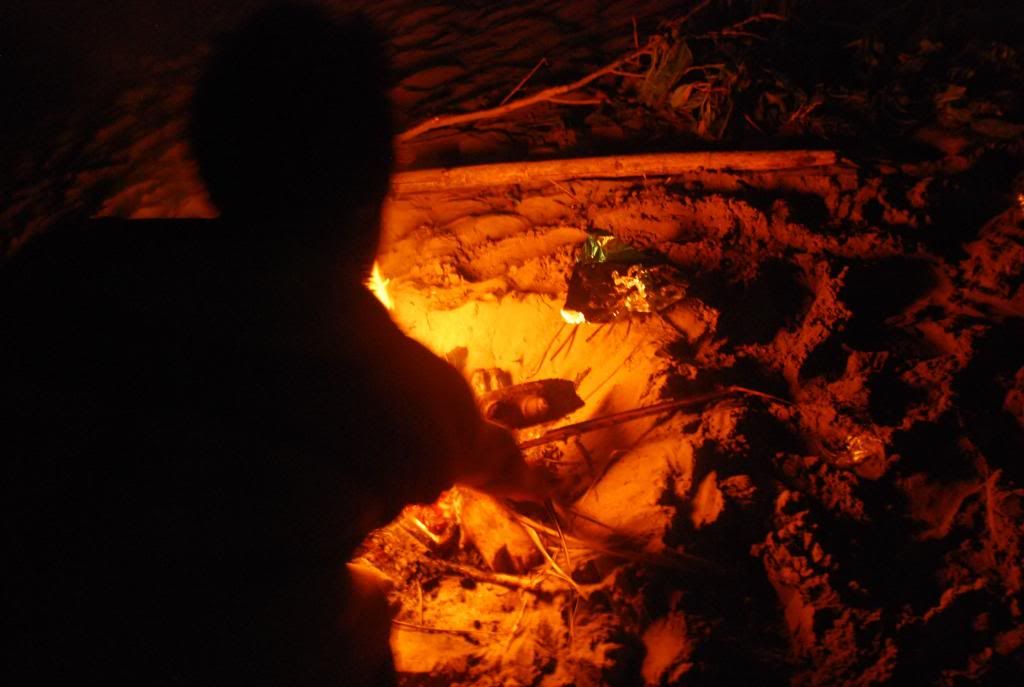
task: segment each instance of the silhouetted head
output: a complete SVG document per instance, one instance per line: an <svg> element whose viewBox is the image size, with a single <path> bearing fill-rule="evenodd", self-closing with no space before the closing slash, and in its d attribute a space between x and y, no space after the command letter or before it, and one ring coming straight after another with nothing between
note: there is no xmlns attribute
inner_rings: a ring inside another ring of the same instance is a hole
<svg viewBox="0 0 1024 687"><path fill-rule="evenodd" d="M193 104L192 141L200 172L212 200L224 217L251 223L254 231L326 231L349 232L340 239L348 250L373 253L379 230L375 222L353 221L355 217L375 217L387 189L392 159L392 129L388 99L388 66L381 39L363 18L338 19L323 9L303 4L286 4L265 10L220 40L199 83Z"/></svg>

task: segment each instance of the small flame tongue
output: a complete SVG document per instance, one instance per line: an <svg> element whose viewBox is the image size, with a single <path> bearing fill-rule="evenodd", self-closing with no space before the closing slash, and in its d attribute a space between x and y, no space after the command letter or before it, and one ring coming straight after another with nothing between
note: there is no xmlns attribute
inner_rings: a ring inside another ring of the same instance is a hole
<svg viewBox="0 0 1024 687"><path fill-rule="evenodd" d="M366 286L389 311L394 309L394 303L388 291L388 285L391 279L385 279L381 274L379 264L374 262L371 274L365 283Z"/></svg>

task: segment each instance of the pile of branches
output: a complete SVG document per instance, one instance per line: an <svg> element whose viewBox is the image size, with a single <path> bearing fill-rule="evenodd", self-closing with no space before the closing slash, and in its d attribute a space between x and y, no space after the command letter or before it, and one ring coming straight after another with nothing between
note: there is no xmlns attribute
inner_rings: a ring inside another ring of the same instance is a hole
<svg viewBox="0 0 1024 687"><path fill-rule="evenodd" d="M511 116L515 112L543 104L587 109L581 124L592 131L614 125L627 139L670 139L680 145L729 143L746 145L819 142L829 145L869 145L869 152L889 151L909 136L921 147L947 154L1016 142L1024 133L1024 57L1012 38L1021 21L996 3L982 2L968 8L913 0L894 6L884 2L840 3L776 0L752 4L703 0L682 15L663 20L645 35L634 21L633 51L569 83L533 88L531 83L548 60L543 60L496 106L478 111L432 117L399 135L400 143L429 131Z"/></svg>

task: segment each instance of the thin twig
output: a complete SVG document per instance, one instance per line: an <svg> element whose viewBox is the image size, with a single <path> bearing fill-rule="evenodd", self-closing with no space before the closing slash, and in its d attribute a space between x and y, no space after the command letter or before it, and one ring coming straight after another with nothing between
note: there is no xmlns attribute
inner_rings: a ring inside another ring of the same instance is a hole
<svg viewBox="0 0 1024 687"><path fill-rule="evenodd" d="M691 9L687 14L680 18L668 22L668 26L677 29L688 22L691 18L704 9L710 4L711 0L703 0Z"/></svg>
<svg viewBox="0 0 1024 687"><path fill-rule="evenodd" d="M567 325L567 323L563 321L558 329L544 350L536 367L527 377L531 378L538 373L543 365L546 361L549 352L561 333Z"/></svg>
<svg viewBox="0 0 1024 687"><path fill-rule="evenodd" d="M418 632L434 634L448 634L474 638L480 635L494 635L498 633L484 630L475 630L453 629L432 627L396 620L391 620L392 624L396 626Z"/></svg>
<svg viewBox="0 0 1024 687"><path fill-rule="evenodd" d="M647 75L644 73L637 73L617 70L610 73L616 76L624 77L629 78L643 78Z"/></svg>
<svg viewBox="0 0 1024 687"><path fill-rule="evenodd" d="M749 31L740 30L745 26L760 21L788 21L785 16L773 13L762 13L747 18L721 30L709 32L701 37L734 36L740 36L754 38L761 40L767 40L762 36Z"/></svg>
<svg viewBox="0 0 1024 687"><path fill-rule="evenodd" d="M507 652L515 638L520 626L521 621L525 615L528 599L526 596L522 596L522 602L518 613L509 636L505 644L505 651Z"/></svg>
<svg viewBox="0 0 1024 687"><path fill-rule="evenodd" d="M431 531L422 521L415 517L410 517L410 518L414 525L436 545L441 544L442 539Z"/></svg>
<svg viewBox="0 0 1024 687"><path fill-rule="evenodd" d="M572 345L577 335L578 327L573 327L570 332L569 336L567 336L565 340L551 356L550 359L553 363L561 351L568 345L566 356L568 356L568 351L571 350Z"/></svg>
<svg viewBox="0 0 1024 687"><path fill-rule="evenodd" d="M585 343L589 343L593 339L607 326L607 323L601 323L590 335L585 338Z"/></svg>
<svg viewBox="0 0 1024 687"><path fill-rule="evenodd" d="M706 34L710 36L722 36L745 37L763 41L768 39L758 34L748 31L742 31L730 29L727 28L720 31Z"/></svg>
<svg viewBox="0 0 1024 687"><path fill-rule="evenodd" d="M518 589L533 591L540 585L541 578L533 577L523 577L501 573L484 571L473 567L447 561L437 561L437 565L442 569L478 581Z"/></svg>
<svg viewBox="0 0 1024 687"><path fill-rule="evenodd" d="M573 603L569 613L569 630L570 646L573 642L575 633L575 617L578 610L580 598L579 596L574 596Z"/></svg>
<svg viewBox="0 0 1024 687"><path fill-rule="evenodd" d="M721 71L725 67L724 63L713 63L711 64L690 66L682 72L684 76L689 73L695 71L701 71L716 70Z"/></svg>
<svg viewBox="0 0 1024 687"><path fill-rule="evenodd" d="M539 69L542 65L547 64L546 58L542 58L537 64L506 96L498 105L503 105L509 101L533 76Z"/></svg>
<svg viewBox="0 0 1024 687"><path fill-rule="evenodd" d="M680 409L690 406L699 405L731 396L739 393L751 395L785 403L783 399L765 393L733 386L684 399L677 399L594 418L550 430L537 438L521 442L519 446L521 450L568 439L586 433L603 429L646 417Z"/></svg>
<svg viewBox="0 0 1024 687"><path fill-rule="evenodd" d="M573 99L551 98L549 102L560 105L573 106L601 105L607 100L603 98Z"/></svg>
<svg viewBox="0 0 1024 687"><path fill-rule="evenodd" d="M740 393L761 398L789 406L793 406L793 402L775 395L741 386L733 385L727 389Z"/></svg>
<svg viewBox="0 0 1024 687"><path fill-rule="evenodd" d="M536 531L533 527L520 523L523 527L536 547L551 567L556 576L562 579L577 593L582 593L579 587L569 574L564 571L553 558L547 550Z"/></svg>
<svg viewBox="0 0 1024 687"><path fill-rule="evenodd" d="M557 180L551 180L552 185L553 185L567 195L574 199L577 197L574 191L556 181Z"/></svg>
<svg viewBox="0 0 1024 687"><path fill-rule="evenodd" d="M587 397L582 400L588 401L606 384L618 375L623 367L627 365L634 355L638 352L645 342L644 340L640 340L634 348L623 360L618 367L595 387L590 392Z"/></svg>
<svg viewBox="0 0 1024 687"><path fill-rule="evenodd" d="M546 499L545 505L555 524L561 544L565 559L566 567L571 570L572 566L566 539L551 499Z"/></svg>
<svg viewBox="0 0 1024 687"><path fill-rule="evenodd" d="M776 13L765 12L747 18L727 28L730 29L737 30L751 23L759 21L787 21L787 17Z"/></svg>
<svg viewBox="0 0 1024 687"><path fill-rule="evenodd" d="M581 439L578 436L574 438L574 442L578 450L583 457L587 465L589 474L593 477L596 473L595 465L591 454L588 448L583 443Z"/></svg>
<svg viewBox="0 0 1024 687"><path fill-rule="evenodd" d="M555 99L584 87L592 82L617 70L651 51L643 47L571 83L546 89L529 96L491 108L468 113L435 116L399 134L395 139L399 142L410 140L428 131L445 127L451 127L486 119L491 119L528 107Z"/></svg>

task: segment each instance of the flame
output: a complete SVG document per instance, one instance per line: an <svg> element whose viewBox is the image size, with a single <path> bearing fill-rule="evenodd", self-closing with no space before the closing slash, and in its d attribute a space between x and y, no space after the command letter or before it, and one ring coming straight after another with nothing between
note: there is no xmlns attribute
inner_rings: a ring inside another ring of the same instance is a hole
<svg viewBox="0 0 1024 687"><path fill-rule="evenodd" d="M390 279L383 278L380 271L379 264L375 261L369 278L365 283L366 286L390 312L394 307L394 303L388 291L388 286Z"/></svg>
<svg viewBox="0 0 1024 687"><path fill-rule="evenodd" d="M561 317L568 323L574 325L579 325L586 322L585 315L581 312L573 310L561 309Z"/></svg>

